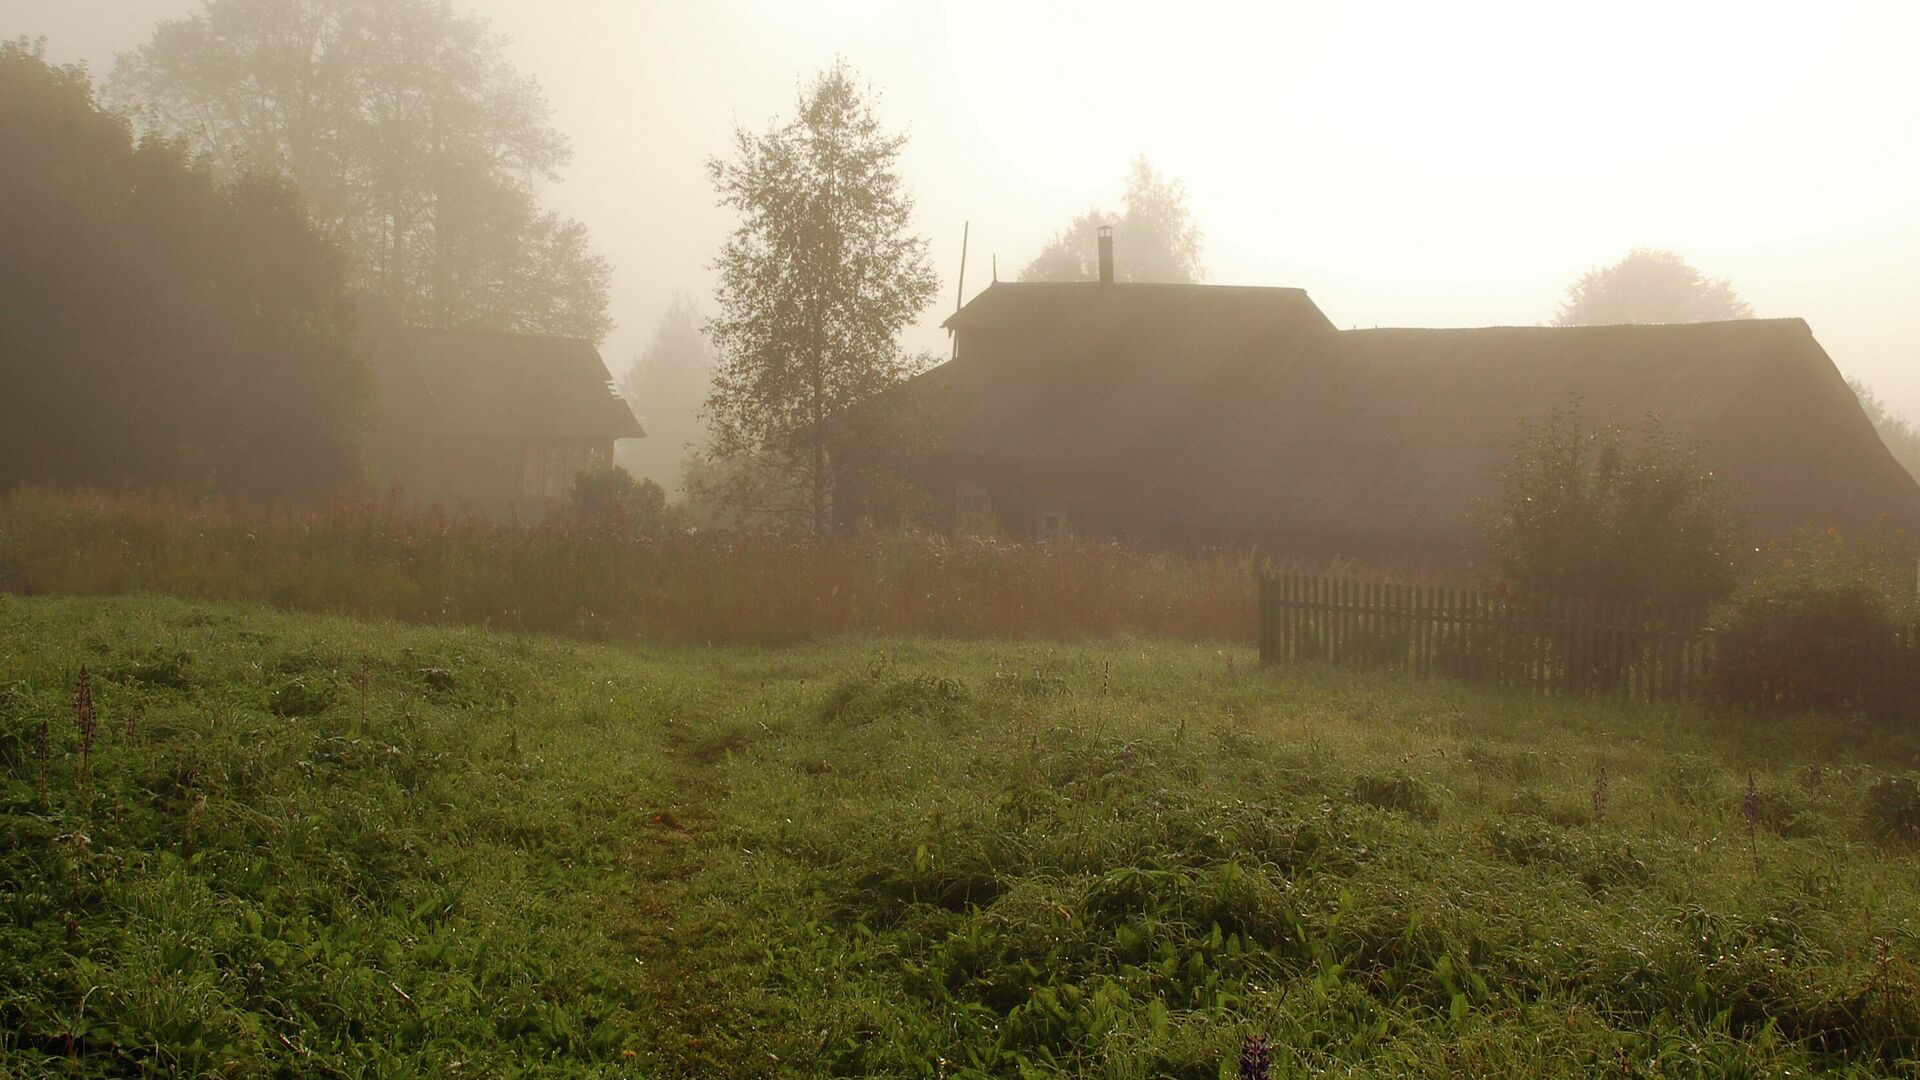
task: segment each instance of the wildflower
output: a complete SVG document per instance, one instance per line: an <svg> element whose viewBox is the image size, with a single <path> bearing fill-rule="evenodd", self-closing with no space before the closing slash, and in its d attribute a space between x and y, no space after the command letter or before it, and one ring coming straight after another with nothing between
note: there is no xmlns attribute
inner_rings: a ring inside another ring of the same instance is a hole
<svg viewBox="0 0 1920 1080"><path fill-rule="evenodd" d="M1598 824L1604 821L1608 795L1609 780L1606 768L1603 763L1599 768L1592 796L1592 818L1594 823Z"/></svg>
<svg viewBox="0 0 1920 1080"><path fill-rule="evenodd" d="M1238 1075L1241 1080L1270 1080L1271 1056L1271 1048L1265 1036L1249 1035L1244 1038L1239 1063Z"/></svg>
<svg viewBox="0 0 1920 1080"><path fill-rule="evenodd" d="M51 717L43 714L41 727L38 737L36 754L38 766L40 795L43 803L47 800L47 765L49 754Z"/></svg>
<svg viewBox="0 0 1920 1080"><path fill-rule="evenodd" d="M1750 769L1742 805L1742 814L1751 845L1754 839L1759 812L1760 799L1754 774Z"/></svg>
<svg viewBox="0 0 1920 1080"><path fill-rule="evenodd" d="M97 715L92 696L90 672L82 666L77 680L73 705L75 718L81 741L82 776L89 772L90 756L97 728Z"/></svg>

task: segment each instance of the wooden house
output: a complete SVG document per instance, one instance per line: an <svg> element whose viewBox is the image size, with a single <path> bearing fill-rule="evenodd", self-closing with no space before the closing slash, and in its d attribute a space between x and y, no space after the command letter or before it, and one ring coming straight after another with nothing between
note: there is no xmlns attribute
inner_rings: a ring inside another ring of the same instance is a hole
<svg viewBox="0 0 1920 1080"><path fill-rule="evenodd" d="M1920 486L1891 456L1833 363L1801 319L1777 319L1679 325L1338 330L1301 289L1107 283L994 283L945 323L957 335L956 358L916 380L915 389L935 435L920 476L954 530L1039 538L1068 533L1129 537L1158 546L1254 545L1273 552L1452 562L1480 545L1479 513L1500 497L1499 473L1522 437L1522 425L1575 400L1586 421L1659 419L1665 429L1694 444L1750 513L1757 539L1787 535L1803 525L1857 531L1880 522L1920 530Z"/></svg>
<svg viewBox="0 0 1920 1080"><path fill-rule="evenodd" d="M395 489L408 501L534 522L552 505L568 500L573 475L589 465L612 463L616 439L644 437L639 423L617 391L595 346L586 340L474 330L433 330L404 325L375 303L362 303L360 337L375 373L378 390L372 445L373 472L382 489Z"/></svg>

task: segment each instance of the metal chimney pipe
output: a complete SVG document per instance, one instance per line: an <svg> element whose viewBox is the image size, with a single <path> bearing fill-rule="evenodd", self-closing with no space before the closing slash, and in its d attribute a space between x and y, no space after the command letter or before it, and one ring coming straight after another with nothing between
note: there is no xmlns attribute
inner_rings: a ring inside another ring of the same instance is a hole
<svg viewBox="0 0 1920 1080"><path fill-rule="evenodd" d="M1111 226L1103 225L1097 229L1098 245L1098 279L1101 284L1114 284L1114 267L1112 237L1113 230Z"/></svg>

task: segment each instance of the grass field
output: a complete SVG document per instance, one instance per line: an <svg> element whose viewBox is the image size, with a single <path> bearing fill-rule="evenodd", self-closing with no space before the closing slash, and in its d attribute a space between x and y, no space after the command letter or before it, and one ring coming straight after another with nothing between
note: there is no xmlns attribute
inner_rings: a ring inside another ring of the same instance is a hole
<svg viewBox="0 0 1920 1080"><path fill-rule="evenodd" d="M1920 1070L1920 739L1844 718L1784 719L1562 702L1317 671L1258 672L1248 650L1136 641L1095 646L847 640L775 649L623 648L156 599L0 599L0 1075L1230 1076L1244 1035L1274 1041L1274 1075L1791 1076L1821 1069L1880 1076ZM87 755L73 699L84 666L97 727Z"/></svg>

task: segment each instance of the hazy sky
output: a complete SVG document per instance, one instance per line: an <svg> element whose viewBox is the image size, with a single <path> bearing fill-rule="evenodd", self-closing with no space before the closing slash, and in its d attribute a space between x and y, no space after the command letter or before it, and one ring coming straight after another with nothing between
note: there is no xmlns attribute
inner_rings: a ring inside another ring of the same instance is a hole
<svg viewBox="0 0 1920 1080"><path fill-rule="evenodd" d="M903 164L945 288L910 342L945 352L939 321L952 310L963 221L973 222L967 295L988 284L992 255L1011 278L1071 216L1096 204L1116 208L1127 163L1139 152L1186 186L1213 282L1303 286L1338 326L1544 323L1573 278L1638 246L1669 247L1733 286L1763 316L1804 316L1844 372L1867 379L1901 412L1920 413L1920 2L1854 3L1278 3L1173 5L1168 3L654 2L647 0L454 0L491 21L520 69L539 78L576 158L547 203L584 221L616 268L608 365L623 370L677 290L707 300L711 259L732 223L710 192L702 162L727 150L731 131L790 113L798 83L842 54L882 93L885 119L912 136ZM197 9L198 0L0 0L0 36L46 36L52 58L89 61L98 75L161 20Z"/></svg>

